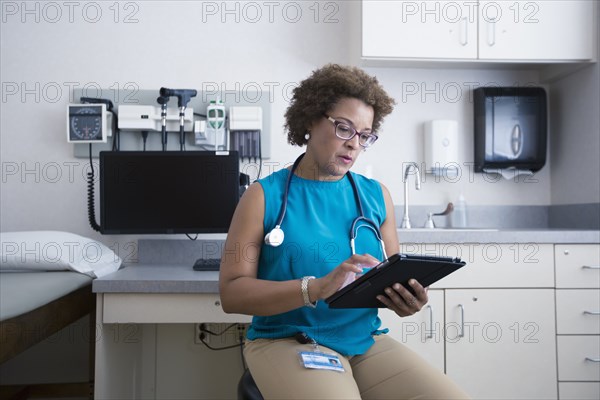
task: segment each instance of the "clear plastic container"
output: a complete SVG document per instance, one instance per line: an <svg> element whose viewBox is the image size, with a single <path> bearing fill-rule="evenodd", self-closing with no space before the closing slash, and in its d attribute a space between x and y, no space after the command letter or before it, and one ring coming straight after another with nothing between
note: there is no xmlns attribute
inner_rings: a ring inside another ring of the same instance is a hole
<svg viewBox="0 0 600 400"><path fill-rule="evenodd" d="M464 197L461 193L458 200L454 206L454 209L451 215L451 224L453 228L465 228L468 226L467 209L467 205Z"/></svg>

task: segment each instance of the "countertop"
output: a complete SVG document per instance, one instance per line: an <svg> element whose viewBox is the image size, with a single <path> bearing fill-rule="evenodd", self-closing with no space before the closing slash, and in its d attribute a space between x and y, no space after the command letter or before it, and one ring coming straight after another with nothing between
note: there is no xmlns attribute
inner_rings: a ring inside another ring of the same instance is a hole
<svg viewBox="0 0 600 400"><path fill-rule="evenodd" d="M600 230L575 230L553 229L528 230L486 229L429 229L417 228L415 229L398 229L398 235L400 243L541 243L563 243L567 244L572 243L600 243Z"/></svg>
<svg viewBox="0 0 600 400"><path fill-rule="evenodd" d="M173 254L185 254L186 259L193 260L201 255L191 252L190 246L200 247L212 259L219 249L219 244L208 242L196 244L181 240L140 240L139 251L140 263L125 267L116 272L93 281L93 292L98 293L178 293L217 294L219 275L218 271L196 271L192 269L193 261L169 263L159 259L159 254L167 254L169 260L174 260ZM400 243L455 243L540 243L585 244L600 243L600 230L499 230L471 229L441 230L414 229L408 230L398 229Z"/></svg>
<svg viewBox="0 0 600 400"><path fill-rule="evenodd" d="M133 265L123 268L116 272L93 281L93 292L98 293L199 293L214 294L219 293L218 287L219 275L218 271L193 271L191 262L189 265L171 265L167 264L145 265Z"/></svg>

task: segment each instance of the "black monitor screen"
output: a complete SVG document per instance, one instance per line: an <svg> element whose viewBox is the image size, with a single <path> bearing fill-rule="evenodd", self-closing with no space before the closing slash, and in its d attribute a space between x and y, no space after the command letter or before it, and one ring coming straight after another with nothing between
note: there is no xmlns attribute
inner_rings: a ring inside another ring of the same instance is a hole
<svg viewBox="0 0 600 400"><path fill-rule="evenodd" d="M236 206L239 199L239 160L237 152L230 152L226 155L218 155L214 152L204 151L120 151L116 152L104 151L100 153L100 201L102 234L223 233L227 232Z"/></svg>

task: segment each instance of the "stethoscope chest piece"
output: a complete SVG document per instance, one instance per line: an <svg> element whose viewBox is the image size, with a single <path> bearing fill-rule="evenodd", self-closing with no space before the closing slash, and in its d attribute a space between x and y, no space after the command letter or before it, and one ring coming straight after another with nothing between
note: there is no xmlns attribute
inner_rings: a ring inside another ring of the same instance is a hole
<svg viewBox="0 0 600 400"><path fill-rule="evenodd" d="M273 229L266 235L265 236L265 243L273 247L277 247L283 243L284 239L284 232L280 227L278 224L274 229Z"/></svg>

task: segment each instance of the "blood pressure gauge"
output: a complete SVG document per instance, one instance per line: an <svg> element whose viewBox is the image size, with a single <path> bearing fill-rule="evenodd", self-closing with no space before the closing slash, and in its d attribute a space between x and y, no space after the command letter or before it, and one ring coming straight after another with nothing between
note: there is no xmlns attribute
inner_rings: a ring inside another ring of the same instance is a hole
<svg viewBox="0 0 600 400"><path fill-rule="evenodd" d="M107 112L105 104L71 104L68 106L67 121L67 141L70 143L105 143L107 140Z"/></svg>

